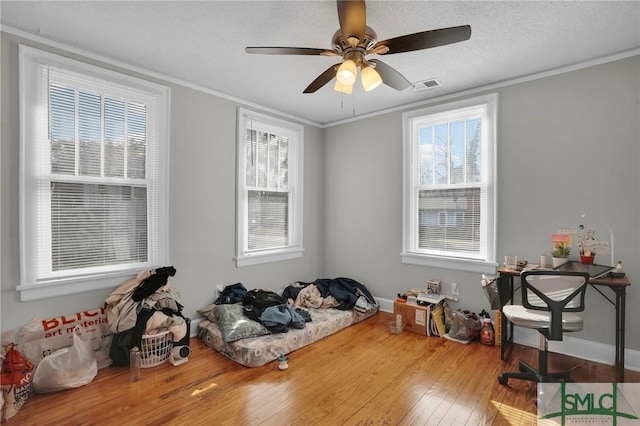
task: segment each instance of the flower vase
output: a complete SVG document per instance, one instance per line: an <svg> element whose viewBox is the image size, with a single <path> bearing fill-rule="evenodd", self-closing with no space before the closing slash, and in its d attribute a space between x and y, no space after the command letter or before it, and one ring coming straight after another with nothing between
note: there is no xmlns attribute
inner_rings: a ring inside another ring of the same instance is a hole
<svg viewBox="0 0 640 426"><path fill-rule="evenodd" d="M552 260L553 268L556 268L568 262L568 258L566 258L552 257Z"/></svg>
<svg viewBox="0 0 640 426"><path fill-rule="evenodd" d="M581 263L586 264L592 264L594 263L595 255L590 256L580 255L581 261Z"/></svg>

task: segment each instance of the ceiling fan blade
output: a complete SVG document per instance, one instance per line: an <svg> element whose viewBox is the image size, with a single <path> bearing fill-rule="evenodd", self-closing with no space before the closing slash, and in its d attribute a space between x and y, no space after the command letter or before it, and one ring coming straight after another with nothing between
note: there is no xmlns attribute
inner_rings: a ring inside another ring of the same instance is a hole
<svg viewBox="0 0 640 426"><path fill-rule="evenodd" d="M366 6L364 0L337 0L337 8L341 32L342 36L347 40L351 37L356 37L360 43L364 40L366 24Z"/></svg>
<svg viewBox="0 0 640 426"><path fill-rule="evenodd" d="M302 93L313 93L325 85L335 77L338 68L340 63L333 65L326 70L315 79Z"/></svg>
<svg viewBox="0 0 640 426"><path fill-rule="evenodd" d="M404 90L411 86L411 83L401 74L393 68L383 62L376 59L372 59L368 61L375 64L375 69L380 75L382 79L383 83L399 91Z"/></svg>
<svg viewBox="0 0 640 426"><path fill-rule="evenodd" d="M246 53L255 54L263 54L286 55L313 55L334 56L338 56L338 54L332 50L312 48L286 47L246 47L245 49Z"/></svg>
<svg viewBox="0 0 640 426"><path fill-rule="evenodd" d="M464 41L469 39L471 35L471 27L468 25L462 26L452 27L426 31L407 35L381 41L374 45L373 50L382 46L386 46L389 50L386 54L393 54L431 48Z"/></svg>

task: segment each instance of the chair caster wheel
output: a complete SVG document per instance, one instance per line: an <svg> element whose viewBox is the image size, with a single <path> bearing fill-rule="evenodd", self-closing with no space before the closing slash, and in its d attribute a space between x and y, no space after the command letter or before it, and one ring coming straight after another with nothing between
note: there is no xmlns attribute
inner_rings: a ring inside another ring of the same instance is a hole
<svg viewBox="0 0 640 426"><path fill-rule="evenodd" d="M508 382L508 378L501 376L498 377L498 382L502 385L506 385Z"/></svg>

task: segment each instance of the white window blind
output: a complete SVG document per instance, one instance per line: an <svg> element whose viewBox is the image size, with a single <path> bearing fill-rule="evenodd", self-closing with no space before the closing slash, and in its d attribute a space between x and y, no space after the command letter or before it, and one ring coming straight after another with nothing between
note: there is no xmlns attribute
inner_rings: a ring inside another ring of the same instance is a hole
<svg viewBox="0 0 640 426"><path fill-rule="evenodd" d="M265 262L300 256L302 249L302 126L269 117L265 115L239 109L238 174L238 251L236 259L238 266Z"/></svg>
<svg viewBox="0 0 640 426"><path fill-rule="evenodd" d="M166 237L166 143L166 99L168 95L166 88L26 47L21 47L21 97L25 123L21 157L21 196L22 282L19 288L28 297L39 298L38 293L29 291L39 287L48 287L46 297L118 284L118 275L165 263L167 250ZM70 280L76 283L86 280L85 285L69 287ZM58 291L49 287L60 284Z"/></svg>
<svg viewBox="0 0 640 426"><path fill-rule="evenodd" d="M288 219L289 213L288 162L288 137L251 128L247 130L246 151L246 174L245 181L248 194L248 251L284 247L288 245L289 239Z"/></svg>
<svg viewBox="0 0 640 426"><path fill-rule="evenodd" d="M462 261L491 264L495 261L494 245L495 187L494 145L494 107L490 99L476 100L446 105L405 114L405 212L404 259L409 263L430 264L443 267L443 259L452 266Z"/></svg>

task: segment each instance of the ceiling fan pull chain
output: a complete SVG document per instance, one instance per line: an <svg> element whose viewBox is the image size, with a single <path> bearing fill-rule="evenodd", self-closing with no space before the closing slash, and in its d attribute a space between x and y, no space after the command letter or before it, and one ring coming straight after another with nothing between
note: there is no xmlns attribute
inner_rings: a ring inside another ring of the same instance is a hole
<svg viewBox="0 0 640 426"><path fill-rule="evenodd" d="M353 100L352 107L352 114L355 118L356 113L355 110L356 97L356 94L355 93L352 99Z"/></svg>

